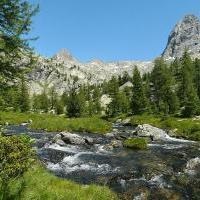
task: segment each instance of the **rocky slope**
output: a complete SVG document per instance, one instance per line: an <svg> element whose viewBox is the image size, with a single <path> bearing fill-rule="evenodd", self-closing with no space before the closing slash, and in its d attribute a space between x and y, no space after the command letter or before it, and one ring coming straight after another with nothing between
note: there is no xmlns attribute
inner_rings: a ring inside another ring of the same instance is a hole
<svg viewBox="0 0 200 200"><path fill-rule="evenodd" d="M122 74L125 70L130 74L132 73L134 66L138 66L142 74L151 70L153 66L153 62L149 61L129 61L109 62L105 62L98 60L94 60L87 63L83 63L74 58L70 53L65 50L62 50L51 59L46 59L40 56L38 58L37 64L35 68L29 75L29 85L31 93L37 94L42 92L43 88L50 88L54 86L60 95L63 91L67 90L69 85L72 81L73 77L77 76L80 84L86 83L95 84L101 83L105 80L109 80L113 75L116 76Z"/></svg>
<svg viewBox="0 0 200 200"><path fill-rule="evenodd" d="M172 31L169 37L167 46L163 53L163 57L166 58L170 58L181 57L185 49L187 49L193 57L199 57L200 55L200 22L199 18L193 15L186 15L175 27Z"/></svg>
<svg viewBox="0 0 200 200"><path fill-rule="evenodd" d="M72 77L77 76L80 84L87 83L93 84L95 83L97 84L110 79L114 75L119 75L126 71L131 74L134 67L136 64L142 74L151 71L153 67L153 61L129 61L109 62L105 62L98 60L94 60L90 62L86 63L81 62L75 58L68 52L66 50L62 50L53 57L49 59L45 58L41 56L38 56L38 60L35 68L29 76L29 84L31 93L40 93L45 88L51 88L53 85L60 94L67 89L72 80ZM173 59L176 57L180 57L183 53L185 48L190 52L193 57L200 57L200 20L193 15L187 15L178 23L172 31L169 37L167 45L162 55L166 60Z"/></svg>

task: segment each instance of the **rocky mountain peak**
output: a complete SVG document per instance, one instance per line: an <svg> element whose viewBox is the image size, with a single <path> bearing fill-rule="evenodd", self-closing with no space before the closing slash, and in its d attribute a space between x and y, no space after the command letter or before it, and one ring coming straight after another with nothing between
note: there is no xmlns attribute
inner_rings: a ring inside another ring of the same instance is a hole
<svg viewBox="0 0 200 200"><path fill-rule="evenodd" d="M164 58L170 58L181 57L186 48L189 52L190 52L191 56L196 57L200 56L200 22L199 18L194 15L187 15L179 22L178 22L172 31L168 39L168 42L166 47L162 55L163 55Z"/></svg>
<svg viewBox="0 0 200 200"><path fill-rule="evenodd" d="M63 62L76 61L76 60L69 51L65 49L61 49L54 57L55 59L61 62Z"/></svg>

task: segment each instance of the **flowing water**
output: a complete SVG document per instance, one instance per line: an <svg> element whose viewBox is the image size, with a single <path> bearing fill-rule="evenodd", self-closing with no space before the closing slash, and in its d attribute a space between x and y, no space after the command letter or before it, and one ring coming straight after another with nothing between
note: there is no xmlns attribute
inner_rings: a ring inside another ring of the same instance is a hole
<svg viewBox="0 0 200 200"><path fill-rule="evenodd" d="M45 164L47 168L58 176L66 178L84 184L89 184L93 183L108 186L119 194L120 198L125 199L145 200L146 199L158 200L167 199L200 200L200 145L191 141L175 140L169 137L165 142L151 142L148 146L148 150L141 150L135 151L121 147L112 149L109 146L111 139L102 135L94 134L80 134L91 138L95 141L93 145L73 145L67 144L63 146L50 142L56 133L48 133L28 130L26 126L9 126L7 132L10 134L19 134L24 133L29 135L36 140L35 146L40 158ZM114 125L120 135L129 135L133 128Z"/></svg>

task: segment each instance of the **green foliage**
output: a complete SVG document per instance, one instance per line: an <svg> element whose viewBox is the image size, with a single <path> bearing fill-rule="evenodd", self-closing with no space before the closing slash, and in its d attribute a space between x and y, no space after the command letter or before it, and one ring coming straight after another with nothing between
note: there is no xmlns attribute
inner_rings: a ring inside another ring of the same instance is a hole
<svg viewBox="0 0 200 200"><path fill-rule="evenodd" d="M21 112L25 112L29 111L30 107L30 102L29 98L28 89L25 82L24 77L22 77L21 81L21 85L19 95L19 107Z"/></svg>
<svg viewBox="0 0 200 200"><path fill-rule="evenodd" d="M46 113L47 113L50 108L50 103L49 99L47 95L46 89L44 89L42 93L43 94L35 95L34 93L32 100L33 98L32 102L33 100L33 110L36 111L42 111Z"/></svg>
<svg viewBox="0 0 200 200"><path fill-rule="evenodd" d="M37 200L86 200L90 199L91 200L118 200L117 195L108 188L104 186L88 185L87 186L78 184L74 182L57 177L50 173L46 170L44 168L41 164L35 164L25 173L23 179L19 179L13 182L10 186L10 191L12 192L10 195L10 199L28 200L32 199ZM20 190L20 195L18 194Z"/></svg>
<svg viewBox="0 0 200 200"><path fill-rule="evenodd" d="M49 131L71 131L80 132L99 133L105 133L111 131L112 126L110 123L96 117L88 118L74 118L68 119L63 117L47 116L45 117L39 118L39 120L33 120L33 123L31 124L31 128L36 129L41 129Z"/></svg>
<svg viewBox="0 0 200 200"><path fill-rule="evenodd" d="M66 115L69 117L80 117L85 110L85 99L84 90L83 88L79 86L78 81L78 77L76 77L73 79L73 83L70 85L70 89L68 93L67 104L67 111Z"/></svg>
<svg viewBox="0 0 200 200"><path fill-rule="evenodd" d="M198 97L200 98L200 59L197 59L196 57L194 64L195 75L194 80L195 85Z"/></svg>
<svg viewBox="0 0 200 200"><path fill-rule="evenodd" d="M129 104L129 100L126 95L125 92L121 91L120 91L116 93L111 102L108 106L108 108L107 112L108 116L113 117L124 113L128 113L129 111L130 106Z"/></svg>
<svg viewBox="0 0 200 200"><path fill-rule="evenodd" d="M22 176L28 169L32 163L33 161L33 157L34 153L31 147L31 144L30 139L24 136L20 137L14 136L6 137L4 136L0 136L0 187L1 185L0 191L0 195L2 200L6 199L10 192L8 186L9 182L12 180Z"/></svg>
<svg viewBox="0 0 200 200"><path fill-rule="evenodd" d="M37 129L41 130L41 129L49 131L75 131L80 132L99 133L104 133L108 132L112 130L112 124L108 122L97 117L79 118L70 118L70 119L63 116L59 116L47 114L26 113L26 114L22 113L6 112L0 112L0 124L4 124L7 122L10 124L20 124L24 122L28 122L30 119L33 121L30 127L30 128Z"/></svg>
<svg viewBox="0 0 200 200"><path fill-rule="evenodd" d="M153 94L152 92L153 98L153 102L155 103L156 109L159 113L170 114L175 114L178 108L178 100L175 92L174 83L173 77L170 71L170 70L165 62L162 58L158 58L160 59L155 60L155 66L151 74L151 80L153 84Z"/></svg>
<svg viewBox="0 0 200 200"><path fill-rule="evenodd" d="M182 115L185 117L190 117L198 113L199 107L199 99L196 90L194 86L194 66L192 61L187 51L186 50L182 58L181 59L182 68L181 69L181 79L178 92L180 101L183 108L182 111Z"/></svg>
<svg viewBox="0 0 200 200"><path fill-rule="evenodd" d="M1 87L6 87L8 80L12 80L24 70L15 63L21 63L21 59L24 53L27 52L28 48L27 40L22 39L22 35L23 36L29 33L32 21L32 17L37 11L39 7L33 7L28 1L18 0L4 0L0 2L0 25L1 29L0 36L0 80ZM23 67L27 67L25 64ZM31 62L27 64L29 65L31 63Z"/></svg>
<svg viewBox="0 0 200 200"><path fill-rule="evenodd" d="M133 114L140 114L145 112L147 108L147 102L144 90L144 88L141 76L140 77L140 73L137 67L134 68L133 77L133 86L132 93L131 105L131 109Z"/></svg>
<svg viewBox="0 0 200 200"><path fill-rule="evenodd" d="M123 144L125 147L137 150L147 149L147 141L145 139L141 138L128 138L130 139L126 139Z"/></svg>

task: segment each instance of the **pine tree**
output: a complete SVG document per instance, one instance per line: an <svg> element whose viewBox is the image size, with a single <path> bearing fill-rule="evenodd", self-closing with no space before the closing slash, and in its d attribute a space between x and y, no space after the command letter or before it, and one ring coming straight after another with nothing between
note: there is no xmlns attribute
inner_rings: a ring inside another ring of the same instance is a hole
<svg viewBox="0 0 200 200"><path fill-rule="evenodd" d="M195 78L194 83L195 81L195 86L197 93L197 94L200 99L200 59L198 59L196 58L194 63L195 69Z"/></svg>
<svg viewBox="0 0 200 200"><path fill-rule="evenodd" d="M55 87L52 87L49 92L50 100L50 107L51 109L55 109L56 104L57 102L57 97L58 99L57 95L58 96L56 92Z"/></svg>
<svg viewBox="0 0 200 200"><path fill-rule="evenodd" d="M28 47L27 40L24 39L24 36L29 33L31 26L32 22L32 18L38 10L37 6L35 7L27 1L21 0L4 0L0 2L0 30L1 28L0 35L0 75L0 86L3 87L7 84L8 80L13 80L13 76L14 77L21 75L22 67L18 67L16 63L21 63L21 58L23 57L23 53L26 52L26 54L31 51Z"/></svg>
<svg viewBox="0 0 200 200"><path fill-rule="evenodd" d="M30 102L28 90L25 80L25 79L23 76L21 79L21 84L19 96L19 107L22 113L23 112L27 112L30 108Z"/></svg>
<svg viewBox="0 0 200 200"><path fill-rule="evenodd" d="M181 59L182 66L181 75L181 80L178 93L182 108L182 113L184 117L189 117L194 115L198 113L199 107L199 99L196 91L194 85L194 66L192 60L187 51L185 51L185 52Z"/></svg>
<svg viewBox="0 0 200 200"><path fill-rule="evenodd" d="M147 103L145 94L144 90L143 83L140 73L137 67L135 67L133 73L133 85L132 94L131 105L131 109L133 114L140 114L145 112L147 108Z"/></svg>
<svg viewBox="0 0 200 200"><path fill-rule="evenodd" d="M45 88L42 93L39 97L40 107L40 109L47 113L49 109L49 101L46 90Z"/></svg>
<svg viewBox="0 0 200 200"><path fill-rule="evenodd" d="M78 83L78 78L76 77L74 77L73 82L70 86L69 93L68 92L67 107L67 113L66 113L68 117L80 117L85 111L85 100L84 91L82 87L81 89Z"/></svg>
<svg viewBox="0 0 200 200"><path fill-rule="evenodd" d="M153 91L152 89L153 100L155 104L157 111L157 112L167 114L173 114L177 111L178 107L178 99L176 95L175 85L175 81L173 79L172 73L163 59L164 58L160 58L156 60L155 61L155 65L153 70L151 74L151 80L153 84Z"/></svg>

